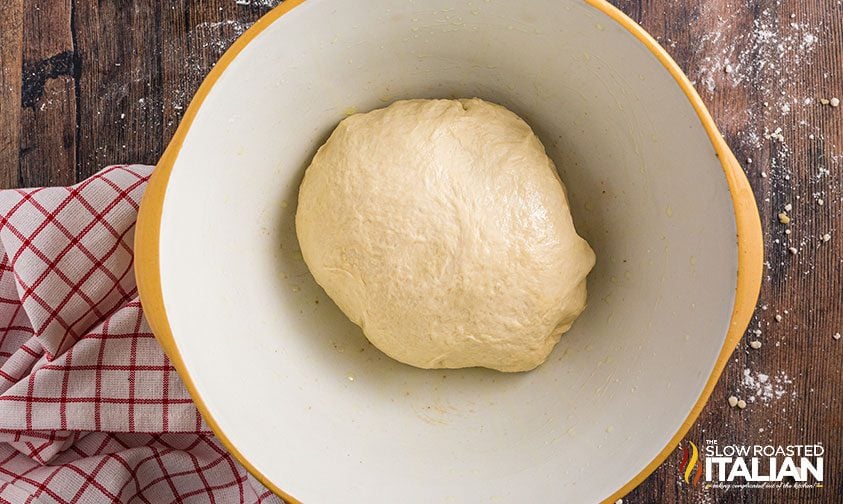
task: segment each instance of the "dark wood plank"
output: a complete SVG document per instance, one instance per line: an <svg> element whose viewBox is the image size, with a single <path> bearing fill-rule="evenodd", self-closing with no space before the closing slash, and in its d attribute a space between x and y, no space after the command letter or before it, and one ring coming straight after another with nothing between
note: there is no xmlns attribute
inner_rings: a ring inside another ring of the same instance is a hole
<svg viewBox="0 0 843 504"><path fill-rule="evenodd" d="M23 0L8 0L0 3L0 188L16 187L18 178L20 137L20 117L23 21Z"/></svg>
<svg viewBox="0 0 843 504"><path fill-rule="evenodd" d="M57 0L37 4L30 2L24 2L23 31L23 57L20 123L20 174L19 183L24 186L55 185L73 184L75 180L77 120L76 111L76 78L81 68L75 52L71 27L72 19L72 0Z"/></svg>
<svg viewBox="0 0 843 504"><path fill-rule="evenodd" d="M162 12L169 9L169 2L165 4L150 0L138 0L125 2L77 2L76 7L76 38L80 57L84 63L84 71L80 80L79 98L80 115L85 120L80 122L79 162L76 168L79 179L92 175L106 165L122 163L139 163L154 164L163 149L162 129L161 42L161 22Z"/></svg>

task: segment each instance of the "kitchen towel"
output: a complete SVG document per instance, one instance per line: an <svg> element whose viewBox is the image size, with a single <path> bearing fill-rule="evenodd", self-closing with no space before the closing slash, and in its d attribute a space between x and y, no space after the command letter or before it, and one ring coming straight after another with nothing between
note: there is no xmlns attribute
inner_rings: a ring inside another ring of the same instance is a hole
<svg viewBox="0 0 843 504"><path fill-rule="evenodd" d="M185 388L151 332L139 303L133 269L133 234L140 200L153 167L138 165L111 166L75 186L0 190L0 503L172 503L278 503L282 502L242 468L215 438L200 417Z"/></svg>

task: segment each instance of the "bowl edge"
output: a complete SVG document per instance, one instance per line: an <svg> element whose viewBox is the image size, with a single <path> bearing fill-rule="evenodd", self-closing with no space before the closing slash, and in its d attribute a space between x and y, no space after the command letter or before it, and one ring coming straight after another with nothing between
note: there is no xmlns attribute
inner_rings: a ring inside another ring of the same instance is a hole
<svg viewBox="0 0 843 504"><path fill-rule="evenodd" d="M763 268L763 241L760 218L752 189L744 172L723 138L706 107L688 79L668 53L641 26L605 0L584 0L591 6L627 30L657 58L673 77L691 103L709 137L726 177L735 213L737 234L738 264L735 301L728 331L714 368L693 408L678 430L656 457L624 485L607 496L603 502L611 503L630 492L654 472L675 448L699 416L731 355L749 323L759 295ZM292 504L300 502L273 483L248 461L225 435L210 413L196 390L175 343L164 306L160 279L159 236L164 199L170 174L186 136L199 109L216 82L236 56L262 31L305 0L286 0L262 17L226 51L199 87L173 137L156 166L143 197L139 210L134 243L135 257L135 272L140 300L148 322L155 336L180 376L203 418L226 449L257 479L274 493Z"/></svg>
<svg viewBox="0 0 843 504"><path fill-rule="evenodd" d="M754 194L745 173L720 132L707 108L686 75L662 46L645 30L633 20L606 0L584 0L591 6L610 18L629 32L657 58L671 75L689 100L708 135L725 175L733 205L737 233L738 263L734 305L727 334L713 369L700 395L686 418L677 431L656 457L628 482L603 500L603 504L610 504L629 493L658 468L676 447L698 418L712 393L730 357L743 335L750 321L758 299L763 273L763 261L764 253L762 227Z"/></svg>

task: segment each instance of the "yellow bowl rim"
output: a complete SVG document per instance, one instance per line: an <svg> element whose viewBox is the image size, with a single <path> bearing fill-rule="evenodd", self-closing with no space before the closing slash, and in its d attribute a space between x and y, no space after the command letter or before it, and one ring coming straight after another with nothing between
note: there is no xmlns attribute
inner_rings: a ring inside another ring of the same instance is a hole
<svg viewBox="0 0 843 504"><path fill-rule="evenodd" d="M735 210L738 252L738 267L735 302L728 332L713 370L693 408L678 430L656 457L628 482L608 496L604 502L611 503L633 490L661 464L679 443L698 417L711 394L730 356L736 347L750 321L759 294L763 269L763 243L760 219L754 196L745 173L726 143L701 99L684 73L663 48L639 25L605 0L584 0L588 4L606 15L628 31L658 59L674 78L691 103L707 133L724 171ZM135 237L135 271L139 294L145 315L157 339L180 376L205 421L224 446L251 474L274 493L292 504L300 502L273 483L253 466L224 434L199 395L182 359L172 334L163 300L159 263L159 236L164 198L170 174L193 121L204 100L228 66L255 37L277 20L306 0L286 0L262 17L229 48L209 73L192 99L175 134L158 163L144 194L138 216Z"/></svg>

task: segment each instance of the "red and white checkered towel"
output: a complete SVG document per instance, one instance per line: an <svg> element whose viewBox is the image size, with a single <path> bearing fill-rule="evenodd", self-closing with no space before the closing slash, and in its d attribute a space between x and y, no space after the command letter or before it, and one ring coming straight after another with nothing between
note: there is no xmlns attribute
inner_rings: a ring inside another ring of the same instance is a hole
<svg viewBox="0 0 843 504"><path fill-rule="evenodd" d="M139 304L133 270L133 234L139 202L153 167L135 165L110 167L82 183L66 188L0 190L0 503L200 502L233 503L282 502L252 478L223 448L205 426L179 378L150 331Z"/></svg>

